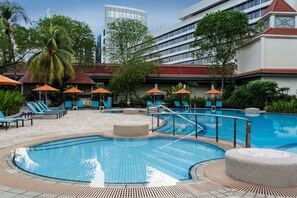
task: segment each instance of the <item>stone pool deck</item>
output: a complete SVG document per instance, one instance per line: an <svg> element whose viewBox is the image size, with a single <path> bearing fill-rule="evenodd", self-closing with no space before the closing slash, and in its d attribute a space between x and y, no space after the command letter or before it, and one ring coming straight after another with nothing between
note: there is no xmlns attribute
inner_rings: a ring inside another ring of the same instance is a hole
<svg viewBox="0 0 297 198"><path fill-rule="evenodd" d="M12 197L21 198L37 197L50 198L70 198L75 197L79 198L86 197L165 197L169 198L214 197L246 197L250 198L255 197L281 197L282 194L270 194L265 191L258 190L252 191L248 189L248 184L246 190L230 183L226 182L222 184L217 179L212 180L205 176L205 169L208 173L213 172L209 166L218 164L219 165L223 164L224 160L211 161L199 164L193 167L191 171L193 179L181 182L175 186L149 187L143 184L135 185L108 185L103 188L91 188L83 183L68 182L40 177L31 175L15 168L9 159L9 153L15 148L22 146L26 146L46 141L68 137L73 137L85 135L99 135L113 137L113 124L135 124L139 123L148 124L151 128L152 118L144 115L136 114L116 114L104 113L94 110L80 110L78 111L68 111L68 114L60 119L56 119L53 117L44 117L47 119L34 119L34 125L30 127L30 123L25 123L25 127L14 128L14 126L6 130L0 128L0 198L8 198ZM218 145L213 140L202 138L198 138L200 140L215 144L226 150L232 148L228 142L221 141ZM159 133L149 133L147 137L151 137L160 135ZM224 181L229 181L223 174ZM214 177L213 174L210 178Z"/></svg>

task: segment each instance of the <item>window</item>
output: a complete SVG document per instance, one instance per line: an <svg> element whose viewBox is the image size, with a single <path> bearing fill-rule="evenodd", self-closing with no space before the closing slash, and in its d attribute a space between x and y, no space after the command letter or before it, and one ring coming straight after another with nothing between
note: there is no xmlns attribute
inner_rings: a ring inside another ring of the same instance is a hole
<svg viewBox="0 0 297 198"><path fill-rule="evenodd" d="M294 28L295 26L295 17L279 16L280 17L276 17L275 20L275 27L278 28Z"/></svg>

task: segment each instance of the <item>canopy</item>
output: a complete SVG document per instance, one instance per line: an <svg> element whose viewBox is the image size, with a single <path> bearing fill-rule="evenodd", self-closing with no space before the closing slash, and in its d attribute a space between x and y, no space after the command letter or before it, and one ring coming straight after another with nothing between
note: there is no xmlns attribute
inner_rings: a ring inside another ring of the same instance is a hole
<svg viewBox="0 0 297 198"><path fill-rule="evenodd" d="M22 84L22 83L11 79L6 77L2 75L0 75L0 85L17 85Z"/></svg>
<svg viewBox="0 0 297 198"><path fill-rule="evenodd" d="M146 94L163 94L165 93L160 90L156 88L154 88L146 92Z"/></svg>
<svg viewBox="0 0 297 198"><path fill-rule="evenodd" d="M100 93L101 94L111 94L111 92L105 89L100 87L100 88L97 89L92 91L92 94Z"/></svg>
<svg viewBox="0 0 297 198"><path fill-rule="evenodd" d="M191 94L191 92L184 89L180 89L180 90L175 92L175 94Z"/></svg>
<svg viewBox="0 0 297 198"><path fill-rule="evenodd" d="M48 92L60 91L59 90L46 84L42 86L37 88L33 89L33 91L37 91Z"/></svg>
<svg viewBox="0 0 297 198"><path fill-rule="evenodd" d="M73 94L78 93L82 93L84 92L74 87L72 88L71 88L63 92L65 94Z"/></svg>
<svg viewBox="0 0 297 198"><path fill-rule="evenodd" d="M222 94L222 92L221 92L216 89L212 89L204 93L209 94Z"/></svg>

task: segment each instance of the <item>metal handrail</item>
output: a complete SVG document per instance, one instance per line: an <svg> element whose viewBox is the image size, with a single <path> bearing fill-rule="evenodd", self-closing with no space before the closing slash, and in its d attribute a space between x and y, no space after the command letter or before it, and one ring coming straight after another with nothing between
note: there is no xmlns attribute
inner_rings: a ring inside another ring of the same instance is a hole
<svg viewBox="0 0 297 198"><path fill-rule="evenodd" d="M173 114L174 114L190 123L197 126L199 129L198 133L199 132L203 130L203 129L202 125L201 127L196 121L196 123L186 118L178 113L175 112L169 108L163 105L159 105L161 106L158 106L158 108L162 108L172 113ZM163 112L162 114L164 114Z"/></svg>
<svg viewBox="0 0 297 198"><path fill-rule="evenodd" d="M159 122L159 115L172 115L173 117L173 135L175 135L175 118L174 114L184 119L197 126L201 127L201 130L198 132L202 131L203 129L204 128L199 125L198 124L198 116L202 116L215 117L216 121L216 142L218 142L219 138L219 132L218 127L219 119L217 118L228 118L233 119L233 146L236 147L237 143L236 139L240 139L241 138L237 138L237 133L242 133L244 132L237 131L236 126L237 128L237 120L241 120L246 122L245 133L246 136L245 141L245 147L249 148L250 146L251 148L251 121L248 119L240 117L224 115L205 114L201 113L177 113L166 107L162 106L162 107L167 110L171 112L169 113L165 112L159 113L152 113L152 116L157 116L158 120L158 124ZM188 119L181 115L194 115L195 117L195 122L192 121ZM196 139L198 134L197 130L197 127L196 128ZM154 131L153 127L151 131Z"/></svg>
<svg viewBox="0 0 297 198"><path fill-rule="evenodd" d="M104 100L101 100L101 102L102 102L104 106L102 107L105 107L109 110L110 109L106 104Z"/></svg>

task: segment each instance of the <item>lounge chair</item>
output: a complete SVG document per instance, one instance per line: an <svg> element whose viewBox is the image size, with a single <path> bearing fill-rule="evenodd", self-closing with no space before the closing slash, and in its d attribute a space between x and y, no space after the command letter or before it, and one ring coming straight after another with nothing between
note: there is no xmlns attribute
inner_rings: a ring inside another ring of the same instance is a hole
<svg viewBox="0 0 297 198"><path fill-rule="evenodd" d="M157 100L155 103L155 104L157 107L162 105L162 101Z"/></svg>
<svg viewBox="0 0 297 198"><path fill-rule="evenodd" d="M152 107L153 105L152 101L146 101L147 108L148 107Z"/></svg>
<svg viewBox="0 0 297 198"><path fill-rule="evenodd" d="M99 101L92 101L92 108L99 109Z"/></svg>
<svg viewBox="0 0 297 198"><path fill-rule="evenodd" d="M174 104L176 108L180 108L181 106L180 102L178 101L174 101Z"/></svg>
<svg viewBox="0 0 297 198"><path fill-rule="evenodd" d="M182 101L184 109L185 108L189 108L189 105L187 101Z"/></svg>
<svg viewBox="0 0 297 198"><path fill-rule="evenodd" d="M206 103L205 107L212 107L212 101L206 101Z"/></svg>
<svg viewBox="0 0 297 198"><path fill-rule="evenodd" d="M218 108L222 108L222 101L216 101L216 107Z"/></svg>
<svg viewBox="0 0 297 198"><path fill-rule="evenodd" d="M47 111L53 110L57 110L63 112L64 116L67 112L67 110L62 108L56 107L51 107L51 108L46 105L43 101L38 101L37 103L45 110L49 110Z"/></svg>
<svg viewBox="0 0 297 198"><path fill-rule="evenodd" d="M5 124L5 128L7 131L8 127L9 125L10 127L10 123L14 123L16 124L16 128L18 128L18 123L16 119L14 118L9 118L5 117L1 111L0 112L0 124L3 124L1 125Z"/></svg>
<svg viewBox="0 0 297 198"><path fill-rule="evenodd" d="M66 110L60 109L49 109L48 107L46 108L39 102L35 102L34 104L38 111L41 112L56 112L61 114L61 116L66 114Z"/></svg>
<svg viewBox="0 0 297 198"><path fill-rule="evenodd" d="M60 118L60 113L56 112L46 111L41 112L36 110L36 108L32 105L34 104L27 103L27 105L31 111L34 115L56 115L57 119Z"/></svg>
<svg viewBox="0 0 297 198"><path fill-rule="evenodd" d="M64 104L65 109L72 109L73 107L73 105L72 101L65 101Z"/></svg>
<svg viewBox="0 0 297 198"><path fill-rule="evenodd" d="M76 106L78 109L83 108L83 102L81 101L76 101Z"/></svg>

